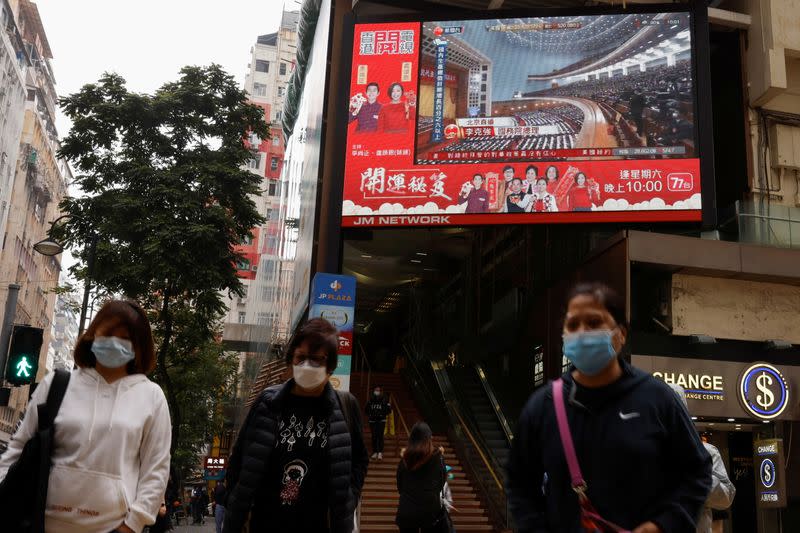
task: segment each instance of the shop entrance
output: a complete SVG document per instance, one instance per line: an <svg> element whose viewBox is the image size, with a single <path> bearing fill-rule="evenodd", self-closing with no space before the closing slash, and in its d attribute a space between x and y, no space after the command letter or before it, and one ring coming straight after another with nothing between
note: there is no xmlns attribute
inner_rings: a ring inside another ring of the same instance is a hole
<svg viewBox="0 0 800 533"><path fill-rule="evenodd" d="M766 533L778 530L765 529L763 523L759 528L758 511L756 506L755 475L753 463L753 444L755 439L771 437L773 425L757 424L710 422L697 422L696 426L702 438L719 449L729 477L736 488L736 494L732 506L724 512L715 513L715 517L723 520L722 533Z"/></svg>

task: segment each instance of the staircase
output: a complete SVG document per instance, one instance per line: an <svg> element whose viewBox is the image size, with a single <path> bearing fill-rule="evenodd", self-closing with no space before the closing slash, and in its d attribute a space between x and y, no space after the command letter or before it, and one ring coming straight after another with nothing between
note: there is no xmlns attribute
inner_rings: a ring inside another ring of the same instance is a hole
<svg viewBox="0 0 800 533"><path fill-rule="evenodd" d="M372 373L369 387L381 386L385 394L392 396L397 438L386 435L383 461L371 460L362 495L360 533L374 533L386 531L399 531L394 521L399 498L396 486L396 472L400 457L399 452L407 444L407 434L402 419L406 421L409 431L414 423L422 419L420 413L400 375L388 373ZM446 464L452 467L454 478L448 481L453 495L454 505L458 511L451 514L455 529L459 531L496 531L491 523L473 484L466 476L446 435L434 434L434 445L444 447ZM368 395L371 391L365 391L366 373L353 373L351 377L351 392L358 398L360 405L364 406ZM371 456L371 433L365 419L365 439L368 451ZM403 415L401 420L398 410Z"/></svg>
<svg viewBox="0 0 800 533"><path fill-rule="evenodd" d="M480 433L494 458L498 464L504 467L507 463L510 450L510 446L500 423L474 367L450 369L447 371L462 399L462 407L471 412Z"/></svg>

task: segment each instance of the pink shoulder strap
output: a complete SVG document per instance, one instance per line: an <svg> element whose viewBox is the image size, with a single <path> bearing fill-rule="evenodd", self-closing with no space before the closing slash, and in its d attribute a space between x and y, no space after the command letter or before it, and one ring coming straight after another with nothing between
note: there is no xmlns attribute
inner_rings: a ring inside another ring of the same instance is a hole
<svg viewBox="0 0 800 533"><path fill-rule="evenodd" d="M564 398L564 380L560 378L552 382L553 399L560 438L570 474L572 487L580 496L585 497L586 483L582 475L576 454L572 437L568 422Z"/></svg>

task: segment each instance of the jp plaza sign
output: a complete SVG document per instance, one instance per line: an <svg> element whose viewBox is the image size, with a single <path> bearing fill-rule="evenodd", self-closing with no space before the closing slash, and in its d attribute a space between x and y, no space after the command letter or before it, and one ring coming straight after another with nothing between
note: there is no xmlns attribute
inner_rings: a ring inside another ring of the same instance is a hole
<svg viewBox="0 0 800 533"><path fill-rule="evenodd" d="M631 363L667 383L678 385L684 388L690 412L695 416L726 418L753 418L763 420L800 420L800 406L795 399L797 387L800 383L800 367L790 366L776 366L765 363L743 363L682 358L678 357L646 356L633 355Z"/></svg>

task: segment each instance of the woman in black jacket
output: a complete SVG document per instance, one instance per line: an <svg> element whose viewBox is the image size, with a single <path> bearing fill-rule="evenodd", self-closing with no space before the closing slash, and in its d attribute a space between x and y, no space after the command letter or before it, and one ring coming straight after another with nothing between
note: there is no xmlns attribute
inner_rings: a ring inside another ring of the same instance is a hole
<svg viewBox="0 0 800 533"><path fill-rule="evenodd" d="M624 304L617 294L606 286L595 283L576 286L570 296L563 328L564 354L574 366L556 383L562 392L568 427L585 485L577 485L571 478L555 412L554 388L548 385L536 391L523 410L514 440L507 470L507 495L514 521L520 533L579 533L587 530L581 524L579 494L584 494L602 518L634 533L694 533L697 519L710 488L711 460L704 448L686 410L672 390L663 382L629 364L621 357L628 333Z"/></svg>
<svg viewBox="0 0 800 533"><path fill-rule="evenodd" d="M266 389L249 413L232 452L227 475L228 497L225 506L223 533L240 533L250 514L249 531L253 533L352 533L354 526L354 511L358 502L369 462L364 444L359 405L351 394L335 391L328 381L337 364L338 335L336 329L324 319L312 319L301 327L287 348L286 360L292 367L293 378L282 385Z"/></svg>
<svg viewBox="0 0 800 533"><path fill-rule="evenodd" d="M434 449L431 429L425 422L418 422L413 427L409 436L408 448L402 450L397 472L397 486L400 495L396 521L401 533L450 533L450 520L442 502L442 491L447 477L442 448Z"/></svg>

